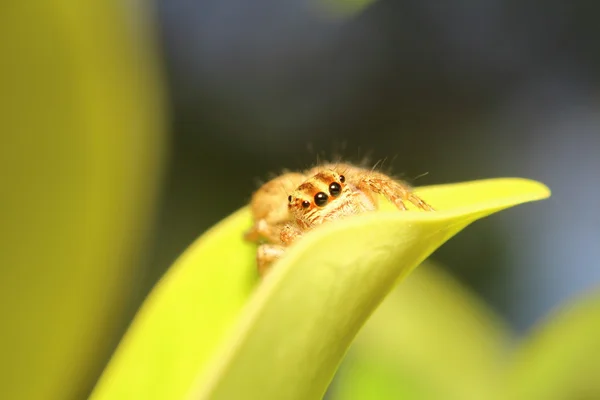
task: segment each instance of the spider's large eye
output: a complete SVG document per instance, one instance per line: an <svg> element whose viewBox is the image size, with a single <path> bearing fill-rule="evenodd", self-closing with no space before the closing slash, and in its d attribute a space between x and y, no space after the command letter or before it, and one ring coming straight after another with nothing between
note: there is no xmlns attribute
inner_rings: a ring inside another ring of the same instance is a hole
<svg viewBox="0 0 600 400"><path fill-rule="evenodd" d="M305 201L302 202L302 207L304 208L308 208L310 206L310 202L305 200Z"/></svg>
<svg viewBox="0 0 600 400"><path fill-rule="evenodd" d="M342 175L340 175L340 182L344 183L345 181L345 177Z"/></svg>
<svg viewBox="0 0 600 400"><path fill-rule="evenodd" d="M288 197L288 202L292 203L290 202L292 202L292 197L290 194Z"/></svg>
<svg viewBox="0 0 600 400"><path fill-rule="evenodd" d="M329 185L329 191L330 195L335 197L339 195L341 192L341 185L339 184L340 183L334 182Z"/></svg>
<svg viewBox="0 0 600 400"><path fill-rule="evenodd" d="M328 200L328 195L323 192L318 192L314 197L315 204L320 207L325 205L326 204Z"/></svg>

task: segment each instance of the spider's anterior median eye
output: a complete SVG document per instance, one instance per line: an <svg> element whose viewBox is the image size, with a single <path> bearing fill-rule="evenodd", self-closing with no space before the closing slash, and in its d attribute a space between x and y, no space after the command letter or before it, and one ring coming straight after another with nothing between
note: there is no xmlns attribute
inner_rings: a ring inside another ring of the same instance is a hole
<svg viewBox="0 0 600 400"><path fill-rule="evenodd" d="M288 197L288 202L292 203L290 202L292 202L292 197L290 194Z"/></svg>
<svg viewBox="0 0 600 400"><path fill-rule="evenodd" d="M318 192L314 197L315 204L318 206L323 206L327 203L328 199L328 195L323 192Z"/></svg>
<svg viewBox="0 0 600 400"><path fill-rule="evenodd" d="M341 191L341 186L338 182L334 182L329 185L329 191L330 195L335 197L339 195Z"/></svg>
<svg viewBox="0 0 600 400"><path fill-rule="evenodd" d="M340 182L344 183L345 181L345 177L342 175L340 175Z"/></svg>
<svg viewBox="0 0 600 400"><path fill-rule="evenodd" d="M302 207L304 208L308 208L310 206L310 202L305 200L305 201L302 202Z"/></svg>

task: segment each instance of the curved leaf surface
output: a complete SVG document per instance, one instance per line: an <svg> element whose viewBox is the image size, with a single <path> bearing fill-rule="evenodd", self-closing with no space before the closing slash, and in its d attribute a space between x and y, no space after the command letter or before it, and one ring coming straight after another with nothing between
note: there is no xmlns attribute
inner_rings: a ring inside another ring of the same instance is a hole
<svg viewBox="0 0 600 400"><path fill-rule="evenodd" d="M415 212L399 212L388 205L379 212L360 215L318 227L294 244L263 281L253 289L251 284L255 274L253 247L242 242L242 235L251 222L248 209L241 210L205 234L175 264L147 300L97 387L92 399L160 398L229 399L233 398L290 399L321 398L348 347L364 322L396 284L438 247L473 221L514 205L547 197L550 191L538 182L521 179L505 178L418 188L416 192L437 209L435 213Z"/></svg>

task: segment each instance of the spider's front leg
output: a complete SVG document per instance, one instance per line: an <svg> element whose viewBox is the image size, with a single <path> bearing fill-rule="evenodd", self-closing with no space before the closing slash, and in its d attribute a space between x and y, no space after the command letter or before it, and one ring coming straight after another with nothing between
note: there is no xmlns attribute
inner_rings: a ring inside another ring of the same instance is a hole
<svg viewBox="0 0 600 400"><path fill-rule="evenodd" d="M281 231L280 238L281 242L285 245L289 245L302 236L304 232L294 224L285 224Z"/></svg>
<svg viewBox="0 0 600 400"><path fill-rule="evenodd" d="M266 240L270 243L277 244L275 243L280 243L280 238L283 224L269 224L266 219L260 219L252 226L250 230L246 232L244 236L245 240L257 243L262 240Z"/></svg>
<svg viewBox="0 0 600 400"><path fill-rule="evenodd" d="M407 201L419 208L426 211L434 211L434 208L412 192L411 188L407 185L401 183L381 173L375 172L370 172L359 180L357 185L360 190L367 190L382 195L396 206L399 210L406 210L407 208L404 202Z"/></svg>
<svg viewBox="0 0 600 400"><path fill-rule="evenodd" d="M282 256L285 252L285 247L281 245L267 244L263 244L258 247L256 261L257 259L257 268L260 276L263 277L269 270L271 265Z"/></svg>
<svg viewBox="0 0 600 400"><path fill-rule="evenodd" d="M290 193L307 178L304 174L289 172L275 178L262 185L253 195L250 204L252 215L255 222L251 229L244 236L245 240L257 243L266 240L270 243L277 244L280 240L279 238L282 227L287 223L291 221L291 216L289 212L287 198Z"/></svg>
<svg viewBox="0 0 600 400"><path fill-rule="evenodd" d="M290 244L302 235L302 231L297 226L287 223L280 231L278 241L276 241L282 244L264 244L259 246L257 252L257 259L258 271L261 276L264 276L274 262L281 258L285 252L286 246Z"/></svg>

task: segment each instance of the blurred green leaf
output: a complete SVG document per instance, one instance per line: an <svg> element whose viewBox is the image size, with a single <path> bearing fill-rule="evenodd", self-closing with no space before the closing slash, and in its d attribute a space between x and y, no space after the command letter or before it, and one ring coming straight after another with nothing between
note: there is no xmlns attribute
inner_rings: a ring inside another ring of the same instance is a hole
<svg viewBox="0 0 600 400"><path fill-rule="evenodd" d="M508 390L502 393L500 398L520 400L589 400L600 399L600 289L584 297L564 305L543 324L539 324L523 343L516 353L513 367L510 369Z"/></svg>
<svg viewBox="0 0 600 400"><path fill-rule="evenodd" d="M6 2L0 7L0 166L2 176L0 218L0 311L2 318L0 349L2 356L0 399L59 399L82 398L91 390L118 339L133 308L130 302L135 289L142 242L148 229L161 165L163 122L160 84L145 11L125 6L117 1L76 2L63 0Z"/></svg>
<svg viewBox="0 0 600 400"><path fill-rule="evenodd" d="M314 4L315 9L318 10L321 15L337 18L348 18L358 14L377 0L311 0Z"/></svg>
<svg viewBox="0 0 600 400"><path fill-rule="evenodd" d="M184 398L207 399L257 398L266 399L302 399L321 398L349 345L364 322L393 287L435 249L473 221L508 207L549 196L549 190L541 183L519 179L497 179L420 188L417 192L439 210L434 213L397 211L388 206L382 212L364 214L318 227L292 247L254 291L251 286L255 276L254 249L242 241L243 232L252 224L248 208L241 210L202 236L175 264L150 295L120 346L92 396L94 400Z"/></svg>
<svg viewBox="0 0 600 400"><path fill-rule="evenodd" d="M504 370L512 336L502 321L478 298L448 274L430 262L425 262L389 295L361 330L343 363L332 391L331 400L378 399L487 399L499 386L500 373Z"/></svg>

